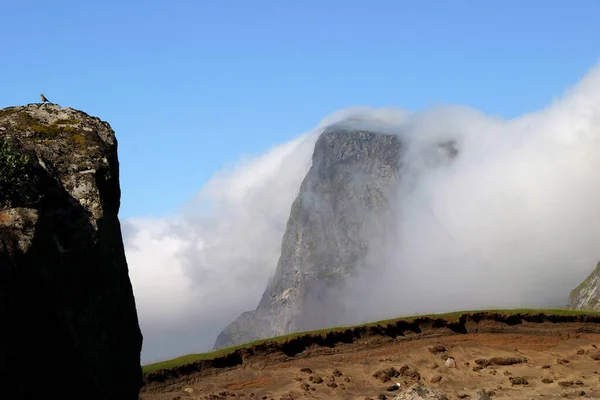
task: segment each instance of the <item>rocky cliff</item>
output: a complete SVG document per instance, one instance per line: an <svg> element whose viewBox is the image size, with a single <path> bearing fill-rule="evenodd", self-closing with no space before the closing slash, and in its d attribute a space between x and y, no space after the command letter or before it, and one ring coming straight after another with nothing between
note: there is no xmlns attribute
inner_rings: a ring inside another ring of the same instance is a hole
<svg viewBox="0 0 600 400"><path fill-rule="evenodd" d="M282 243L282 252L274 276L266 289L256 310L242 314L219 335L214 347L221 348L262 338L336 325L345 319L348 311L338 300L336 294L346 278L364 266L367 261L370 237L376 233L380 238L393 218L390 204L396 191L402 151L402 144L397 136L331 127L320 135L315 145L311 167L301 186L297 197L293 204Z"/></svg>
<svg viewBox="0 0 600 400"><path fill-rule="evenodd" d="M571 292L568 301L568 307L573 309L590 310L600 310L600 263L598 263L594 271L576 288Z"/></svg>
<svg viewBox="0 0 600 400"><path fill-rule="evenodd" d="M137 399L142 380L140 357L142 339L123 246L118 213L120 202L119 169L116 138L109 124L79 111L48 103L0 109L0 322L0 399L27 399L40 398L39 390L43 391L43 397L101 399Z"/></svg>

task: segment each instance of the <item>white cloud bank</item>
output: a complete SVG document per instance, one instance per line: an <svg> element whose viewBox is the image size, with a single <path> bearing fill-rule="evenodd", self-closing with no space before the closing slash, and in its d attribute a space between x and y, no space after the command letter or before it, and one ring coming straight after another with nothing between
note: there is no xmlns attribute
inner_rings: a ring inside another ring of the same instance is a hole
<svg viewBox="0 0 600 400"><path fill-rule="evenodd" d="M569 292L591 271L600 257L600 65L549 108L508 121L491 118L465 107L443 107L411 115L404 110L359 108L338 112L322 121L318 128L214 177L176 218L123 220L126 251L144 339L143 363L211 349L217 334L243 311L254 310L276 265L290 208L310 164L313 147L322 126L348 117L353 123L399 133L409 145L408 168L402 176L415 182L410 191L402 192L398 206L400 238L397 245L382 257L395 262L383 263L379 274L367 274L352 283L347 302L357 308L357 317L365 320L423 312L440 312L455 309L564 306ZM451 166L433 168L420 161L420 145L448 139L456 140L461 154Z"/></svg>

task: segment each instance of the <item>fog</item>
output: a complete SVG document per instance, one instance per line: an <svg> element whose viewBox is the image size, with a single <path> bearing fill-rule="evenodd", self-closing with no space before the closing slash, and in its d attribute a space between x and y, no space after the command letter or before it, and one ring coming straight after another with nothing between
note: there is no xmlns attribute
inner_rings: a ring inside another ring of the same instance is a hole
<svg viewBox="0 0 600 400"><path fill-rule="evenodd" d="M356 308L356 322L413 314L468 309L528 307L563 307L569 292L589 274L600 259L600 67L595 67L587 76L544 109L510 120L497 119L462 106L445 106L416 113L394 108L372 109L363 107L339 111L321 121L314 129L259 156L242 160L237 165L214 176L176 216L160 218L136 218L122 221L127 256L144 339L143 364L190 353L209 351L218 333L239 314L255 308L276 266L289 211L310 164L314 143L322 129L333 122L400 135L407 149L397 201L397 237L393 245L369 255L369 272L351 279L343 295L348 305ZM454 140L460 154L450 163L437 163L425 156L432 143Z"/></svg>

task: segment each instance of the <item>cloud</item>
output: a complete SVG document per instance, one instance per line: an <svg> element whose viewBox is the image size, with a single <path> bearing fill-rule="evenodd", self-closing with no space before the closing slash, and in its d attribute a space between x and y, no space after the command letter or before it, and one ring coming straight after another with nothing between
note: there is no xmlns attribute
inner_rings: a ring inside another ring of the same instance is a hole
<svg viewBox="0 0 600 400"><path fill-rule="evenodd" d="M600 258L600 99L600 68L596 67L560 100L543 110L508 121L490 118L461 107L442 107L412 117L397 131L410 146L402 178L414 183L408 191L404 185L398 197L397 245L374 258L378 261L379 274L365 273L352 280L345 294L348 306L356 310L355 319L371 320L401 315L471 309L538 307L564 307L570 291L588 275ZM451 165L427 165L422 162L424 153L435 143L450 139L457 141L460 155Z"/></svg>
<svg viewBox="0 0 600 400"><path fill-rule="evenodd" d="M124 242L144 340L142 363L148 363L193 352L204 352L210 350L218 333L242 312L255 308L269 278L273 273L279 257L281 242L292 203L298 192L302 180L309 168L313 146L318 134L317 129L287 143L274 147L265 155L240 161L237 165L214 176L190 202L184 206L180 215L167 218L133 218L123 221Z"/></svg>
<svg viewBox="0 0 600 400"><path fill-rule="evenodd" d="M237 165L214 176L176 217L127 219L123 223L126 251L144 337L143 363L211 349L217 334L242 312L255 308L276 266L290 207L310 166L314 143L323 127L335 122L400 135L408 147L397 204L397 239L394 245L370 256L376 263L368 273L350 281L344 295L348 305L356 309L353 322L417 313L493 307L537 307L564 306L569 291L588 275L600 258L600 70L598 66L548 108L510 120L492 118L467 107L445 106L417 113L392 108L374 109L362 107L335 112L312 130L287 143L275 147L262 156L241 160ZM450 164L439 164L428 152L431 144L454 139L461 154Z"/></svg>

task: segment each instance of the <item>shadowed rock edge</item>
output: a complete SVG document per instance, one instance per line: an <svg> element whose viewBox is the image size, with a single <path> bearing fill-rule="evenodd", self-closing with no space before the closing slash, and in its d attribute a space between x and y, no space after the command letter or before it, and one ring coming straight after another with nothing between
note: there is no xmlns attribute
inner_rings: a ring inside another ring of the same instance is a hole
<svg viewBox="0 0 600 400"><path fill-rule="evenodd" d="M39 399L41 387L45 395L68 399L83 397L96 400L121 399L137 399L143 381L140 360L142 339L124 250L118 213L120 202L119 169L116 138L109 124L81 111L48 104L32 104L0 109L0 140L9 141L16 154L28 154L27 183L10 198L4 200L0 208L0 319L3 325L0 331L0 398ZM32 379L33 368L39 370Z"/></svg>

